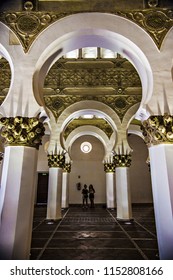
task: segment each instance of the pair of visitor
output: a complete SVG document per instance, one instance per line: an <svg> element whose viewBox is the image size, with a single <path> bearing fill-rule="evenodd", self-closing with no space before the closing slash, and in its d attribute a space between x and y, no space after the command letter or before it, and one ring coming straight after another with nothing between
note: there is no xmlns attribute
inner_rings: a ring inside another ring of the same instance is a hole
<svg viewBox="0 0 173 280"><path fill-rule="evenodd" d="M82 190L83 203L83 207L88 207L88 195L89 197L90 203L90 207L93 208L94 206L94 202L95 190L92 184L89 185L89 189L88 189L86 184L85 184L83 189Z"/></svg>

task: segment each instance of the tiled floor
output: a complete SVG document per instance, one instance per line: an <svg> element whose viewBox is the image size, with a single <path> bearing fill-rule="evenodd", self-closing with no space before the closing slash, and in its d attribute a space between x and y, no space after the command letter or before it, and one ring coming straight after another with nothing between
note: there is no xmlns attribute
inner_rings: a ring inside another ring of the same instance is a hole
<svg viewBox="0 0 173 280"><path fill-rule="evenodd" d="M137 260L148 259L150 260L159 259L155 227L153 208L149 206L142 205L133 207L133 213L134 221L130 223L128 222L120 222L116 220L116 210L108 210L100 206L93 208L84 209L81 207L71 207L67 210L62 210L63 218L61 221L52 222L45 220L46 211L46 207L36 207L34 217L33 232L31 250L31 259L58 260L131 260Z"/></svg>

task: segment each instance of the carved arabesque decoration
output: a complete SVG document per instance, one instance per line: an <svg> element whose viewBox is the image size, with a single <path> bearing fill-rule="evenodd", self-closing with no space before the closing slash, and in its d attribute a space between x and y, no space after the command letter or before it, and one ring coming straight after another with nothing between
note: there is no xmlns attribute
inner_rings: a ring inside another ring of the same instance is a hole
<svg viewBox="0 0 173 280"><path fill-rule="evenodd" d="M135 95L126 96L126 95L119 97L121 96L111 95L104 95L106 96L100 95L91 96L87 95L66 95L56 96L52 95L54 96L45 96L45 103L48 108L52 111L56 119L58 119L58 118L63 111L68 107L73 104L81 101L88 100L97 101L105 104L112 108L118 115L122 121L123 117L129 108L135 104L140 102L141 100L141 96Z"/></svg>
<svg viewBox="0 0 173 280"><path fill-rule="evenodd" d="M129 154L116 154L115 156L114 154L113 160L114 158L114 163L116 167L130 167L131 163L131 155Z"/></svg>
<svg viewBox="0 0 173 280"><path fill-rule="evenodd" d="M56 21L64 17L77 13L91 12L93 11L88 10L83 11L61 12L60 13L56 12L32 11L32 7L26 7L26 11L18 12L4 13L0 13L0 21L8 25L11 30L16 34L20 41L23 47L25 52L29 52L28 51L31 45L35 39L43 30ZM160 48L164 38L169 30L173 25L173 11L170 9L153 8L155 9L136 10L130 11L108 11L104 11L105 13L109 13L120 16L132 21L144 29L151 37L154 41L158 48ZM98 9L93 12L99 12L99 5L98 6ZM102 9L100 12L103 12Z"/></svg>
<svg viewBox="0 0 173 280"><path fill-rule="evenodd" d="M167 33L173 25L173 10L171 9L159 9L155 8L153 9L148 9L139 11L126 12L128 11L122 11L118 12L118 15L122 16L131 20L143 28L150 36L154 41L158 48L160 49L162 43Z"/></svg>
<svg viewBox="0 0 173 280"><path fill-rule="evenodd" d="M53 89L53 94L59 94L63 95L68 93L68 89L75 88L91 87L96 89L102 87L111 87L115 94L128 94L129 90L133 89L138 90L138 94L141 93L141 82L138 74L136 70L130 62L126 59L118 55L117 58L111 58L106 60L102 59L95 59L91 61L87 59L67 60L69 59L60 59L56 62L54 64L49 71L45 79L44 88Z"/></svg>
<svg viewBox="0 0 173 280"><path fill-rule="evenodd" d="M71 163L65 163L63 167L63 172L70 173L71 171Z"/></svg>
<svg viewBox="0 0 173 280"><path fill-rule="evenodd" d="M108 162L106 163L104 163L104 171L107 173L114 173L115 171L115 164L110 162L111 163Z"/></svg>
<svg viewBox="0 0 173 280"><path fill-rule="evenodd" d="M61 58L50 69L46 77L44 85L44 98L46 106L52 111L56 119L57 119L66 108L75 103L85 100L97 101L105 104L113 109L122 120L128 109L135 104L141 102L141 82L137 71L129 61L118 54L117 58L105 59L82 59L70 60Z"/></svg>
<svg viewBox="0 0 173 280"><path fill-rule="evenodd" d="M1 105L5 98L9 88L10 84L11 76L11 72L10 67L8 62L5 58L1 58L0 61L0 105Z"/></svg>
<svg viewBox="0 0 173 280"><path fill-rule="evenodd" d="M142 131L143 131L144 139L147 145L149 146L156 145L160 144L165 143L173 144L173 116L169 115L170 114L166 113L162 116L163 115L155 115L151 116L146 120L143 123L141 127Z"/></svg>
<svg viewBox="0 0 173 280"><path fill-rule="evenodd" d="M106 135L110 138L113 132L112 128L111 127L107 121L103 119L98 118L88 119L84 118L86 119L78 118L80 119L75 119L69 123L69 124L65 130L64 134L63 135L66 140L68 136L74 129L75 129L81 126L90 125L97 127L103 131L104 131Z"/></svg>
<svg viewBox="0 0 173 280"><path fill-rule="evenodd" d="M43 125L39 120L38 118L33 118L17 116L18 117L12 117L6 118L8 117L1 117L0 122L1 126L2 124L1 135L4 139L5 145L26 146L33 147L38 149L42 142L42 137L44 134L45 129Z"/></svg>
<svg viewBox="0 0 173 280"><path fill-rule="evenodd" d="M65 164L65 156L62 154L48 154L48 165L51 169L51 167L60 168L64 168Z"/></svg>

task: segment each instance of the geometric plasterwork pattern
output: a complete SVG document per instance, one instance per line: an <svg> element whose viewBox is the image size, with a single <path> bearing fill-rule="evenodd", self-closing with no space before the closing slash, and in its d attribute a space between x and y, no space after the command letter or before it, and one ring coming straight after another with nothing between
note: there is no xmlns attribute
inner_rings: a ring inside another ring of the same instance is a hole
<svg viewBox="0 0 173 280"><path fill-rule="evenodd" d="M16 12L8 12L0 13L0 20L10 28L17 36L19 40L22 45L25 52L29 52L28 51L32 43L39 34L46 28L53 23L60 19L73 14L87 12L103 12L102 10L99 10L99 5L97 5L97 9L91 10L85 10L85 11L78 9L78 11L73 10L69 12L58 12L32 11L32 7L26 7L26 11ZM108 13L120 16L132 21L138 25L142 28L148 33L155 43L158 48L160 48L164 38L169 30L173 25L173 10L165 8L159 8L139 10L122 10L124 11L116 10L106 10L106 6L104 12L104 13Z"/></svg>
<svg viewBox="0 0 173 280"><path fill-rule="evenodd" d="M107 173L114 173L115 171L115 167L116 167L114 163L104 163L104 171Z"/></svg>
<svg viewBox="0 0 173 280"><path fill-rule="evenodd" d="M141 94L141 82L138 74L136 70L128 60L118 55L117 58L103 59L94 59L90 61L86 59L69 60L65 59L59 59L51 68L47 75L45 80L44 87L53 89L53 94L66 94L69 88L84 87L112 87L113 94L128 94L135 90L134 94Z"/></svg>
<svg viewBox="0 0 173 280"><path fill-rule="evenodd" d="M113 161L116 167L130 167L131 163L131 155L129 154L118 154L114 155Z"/></svg>
<svg viewBox="0 0 173 280"><path fill-rule="evenodd" d="M100 129L105 132L106 136L107 134L108 138L110 138L113 132L112 128L111 127L107 121L103 119L94 118L92 119L86 119L78 118L80 119L75 119L69 123L69 124L65 130L64 134L63 135L66 140L68 136L74 129L75 129L82 126L91 125L96 127Z"/></svg>
<svg viewBox="0 0 173 280"><path fill-rule="evenodd" d="M8 92L8 91L10 84L11 76L11 72L9 64L7 60L3 58L1 58L0 61L0 105L1 105L5 98Z"/></svg>
<svg viewBox="0 0 173 280"><path fill-rule="evenodd" d="M120 96L112 95L104 95L106 96L100 95L71 95L61 95L57 96L51 95L53 96L46 96L44 97L46 106L51 110L54 115L55 118L57 119L64 110L71 105L78 102L83 101L90 100L100 102L105 104L114 110L122 121L123 117L129 108L135 104L140 102L141 98L141 96L137 95L132 95L128 96L124 95Z"/></svg>
<svg viewBox="0 0 173 280"><path fill-rule="evenodd" d="M145 142L149 147L155 145L163 144L167 143L169 144L173 144L173 116L172 116L167 113L163 114L165 115L153 115L143 122L141 128L143 132Z"/></svg>
<svg viewBox="0 0 173 280"><path fill-rule="evenodd" d="M60 154L48 154L48 166L51 168L63 168L65 164L65 156Z"/></svg>
<svg viewBox="0 0 173 280"><path fill-rule="evenodd" d="M105 104L114 110L121 120L122 120L128 109L135 104L141 102L141 82L138 74L135 69L127 59L123 58L118 54L117 58L111 59L95 59L91 60L85 59L70 60L61 58L52 66L46 77L44 85L44 98L46 106L52 111L56 119L57 119L64 110L69 106L75 103L86 100L98 101Z"/></svg>
<svg viewBox="0 0 173 280"><path fill-rule="evenodd" d="M31 118L27 117L18 116L14 117L8 117L10 118L4 117L0 118L0 123L2 126L1 131L1 135L4 139L5 145L10 146L26 146L33 147L37 149L38 149L42 142L42 138L44 134L45 129L43 125L44 124L39 121L39 119L35 117Z"/></svg>

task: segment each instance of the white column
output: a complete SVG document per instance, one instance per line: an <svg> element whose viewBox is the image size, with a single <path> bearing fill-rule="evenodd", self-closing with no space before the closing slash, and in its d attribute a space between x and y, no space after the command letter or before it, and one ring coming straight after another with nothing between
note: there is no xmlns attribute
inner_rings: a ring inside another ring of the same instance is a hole
<svg viewBox="0 0 173 280"><path fill-rule="evenodd" d="M129 167L116 167L116 188L117 206L117 219L122 220L128 220L132 219L132 208L131 203L130 184L129 171Z"/></svg>
<svg viewBox="0 0 173 280"><path fill-rule="evenodd" d="M114 208L116 207L115 198L115 173L113 172L106 172L106 194L107 208Z"/></svg>
<svg viewBox="0 0 173 280"><path fill-rule="evenodd" d="M0 235L0 259L29 259L30 251L31 238L33 217L34 205L34 196L35 192L34 185L35 171L36 166L35 162L37 157L37 152L35 148L26 147L22 146L7 146L5 149L1 185L2 184L1 188L0 209L2 210L1 214Z"/></svg>
<svg viewBox="0 0 173 280"><path fill-rule="evenodd" d="M151 172L152 186L153 194L154 206L157 234L159 250L160 259L167 260L173 260L173 144L161 144L159 145L150 147L149 149Z"/></svg>
<svg viewBox="0 0 173 280"><path fill-rule="evenodd" d="M4 160L0 161L0 179L1 181L2 171L3 161Z"/></svg>
<svg viewBox="0 0 173 280"><path fill-rule="evenodd" d="M69 173L67 172L63 172L62 187L62 208L68 208L69 206Z"/></svg>
<svg viewBox="0 0 173 280"><path fill-rule="evenodd" d="M56 167L50 167L49 170L49 174L48 193L47 212L47 219L57 220L62 218L61 213L61 208L62 190L62 168Z"/></svg>

